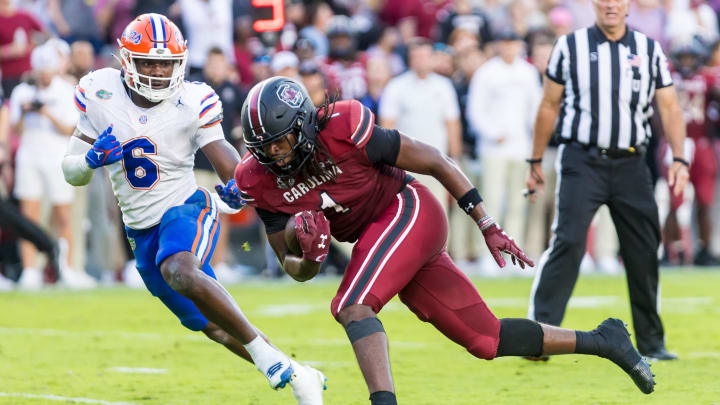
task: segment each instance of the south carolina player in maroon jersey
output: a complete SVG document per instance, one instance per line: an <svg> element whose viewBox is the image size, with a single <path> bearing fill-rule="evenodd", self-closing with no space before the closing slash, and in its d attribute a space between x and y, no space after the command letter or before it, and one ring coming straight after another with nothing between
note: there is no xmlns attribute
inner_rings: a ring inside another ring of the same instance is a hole
<svg viewBox="0 0 720 405"><path fill-rule="evenodd" d="M695 265L715 265L720 264L709 252L708 248L712 232L711 209L714 201L717 166L708 113L710 102L719 100L718 79L718 72L712 69L703 69L702 66L708 50L696 40L675 45L671 51L671 57L674 67L673 78L678 94L679 103L683 110L688 138L694 143L694 150L689 170L690 180L694 187L700 246L695 255ZM666 252L670 262L677 261L677 253L674 248L674 242L681 238L676 215L676 211L683 202L683 195L675 195L671 192L671 208L668 214L663 232Z"/></svg>
<svg viewBox="0 0 720 405"><path fill-rule="evenodd" d="M609 318L592 332L578 332L523 319L496 319L470 281L454 264L445 250L448 222L441 205L424 186L412 178L406 171L432 175L440 181L479 226L490 251L500 267L506 266L501 253L506 253L523 268L533 263L484 211L478 192L453 162L437 150L396 131L375 126L373 114L358 101L341 101L315 109L302 85L289 78L274 77L257 84L250 92L241 112L245 142L250 152L236 168L235 176L240 196L257 210L265 225L269 241L287 273L299 282L309 280L317 274L327 252L329 234L342 241L356 241L350 262L331 306L332 315L345 328L370 392L372 405L396 404L388 353L387 335L376 315L395 294L422 320L432 323L438 330L479 358L488 360L500 356L532 356L573 353L593 354L610 359L625 370L644 393L652 393L654 382L649 367L632 345L622 321ZM299 244L303 247L302 258L289 252L284 237L285 223L294 215Z"/></svg>

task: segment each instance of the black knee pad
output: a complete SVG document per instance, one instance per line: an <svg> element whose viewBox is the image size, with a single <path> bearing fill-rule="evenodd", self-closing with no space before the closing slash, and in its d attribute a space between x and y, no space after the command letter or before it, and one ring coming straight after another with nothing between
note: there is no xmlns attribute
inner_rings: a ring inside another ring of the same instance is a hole
<svg viewBox="0 0 720 405"><path fill-rule="evenodd" d="M374 333L380 332L385 333L383 326L379 319L376 317L370 317L357 321L352 321L345 326L345 329L351 344L361 339Z"/></svg>
<svg viewBox="0 0 720 405"><path fill-rule="evenodd" d="M534 321L522 318L504 318L500 320L500 337L496 356L540 356L542 353L544 333L539 323Z"/></svg>

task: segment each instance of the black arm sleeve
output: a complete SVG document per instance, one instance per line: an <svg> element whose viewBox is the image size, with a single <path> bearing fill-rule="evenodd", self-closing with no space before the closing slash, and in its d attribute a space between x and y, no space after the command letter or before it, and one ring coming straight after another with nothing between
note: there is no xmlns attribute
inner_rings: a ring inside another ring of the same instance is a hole
<svg viewBox="0 0 720 405"><path fill-rule="evenodd" d="M277 232L284 231L286 225L291 216L286 214L268 211L260 208L255 208L258 215L261 219L265 226L267 235L272 234Z"/></svg>
<svg viewBox="0 0 720 405"><path fill-rule="evenodd" d="M382 163L394 166L400 149L400 135L398 131L393 129L386 129L379 126L375 125L372 134L365 147L367 156L370 162L374 164Z"/></svg>

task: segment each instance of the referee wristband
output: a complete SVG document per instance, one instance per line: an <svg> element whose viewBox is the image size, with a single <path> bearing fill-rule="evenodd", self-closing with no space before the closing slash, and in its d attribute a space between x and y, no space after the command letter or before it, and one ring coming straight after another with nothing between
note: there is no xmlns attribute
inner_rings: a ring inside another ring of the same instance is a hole
<svg viewBox="0 0 720 405"><path fill-rule="evenodd" d="M682 164L686 167L689 167L689 162L686 160L682 158L678 157L674 157L673 160L673 162L678 162Z"/></svg>
<svg viewBox="0 0 720 405"><path fill-rule="evenodd" d="M466 214L470 214L476 206L480 204L483 201L480 195L478 190L476 188L472 188L460 198L457 202L461 209L463 209Z"/></svg>

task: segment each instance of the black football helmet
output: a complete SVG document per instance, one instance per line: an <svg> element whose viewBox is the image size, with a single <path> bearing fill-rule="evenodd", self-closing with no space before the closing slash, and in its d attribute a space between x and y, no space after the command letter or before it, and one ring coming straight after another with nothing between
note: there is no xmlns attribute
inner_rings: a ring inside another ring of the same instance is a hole
<svg viewBox="0 0 720 405"><path fill-rule="evenodd" d="M312 155L315 148L315 140L319 131L316 109L303 85L292 78L277 76L265 80L255 85L250 91L243 105L241 113L241 120L245 145L258 162L265 166L278 177L286 178L294 175ZM269 156L264 147L280 140L285 140L290 144L291 150L288 154L277 157ZM289 154L293 154L291 161L281 166L276 163L285 159ZM297 142L293 145L287 136L293 133Z"/></svg>
<svg viewBox="0 0 720 405"><path fill-rule="evenodd" d="M670 58L674 68L682 77L687 78L692 77L703 65L708 55L708 49L705 45L699 38L694 37L684 40L679 40L672 44L670 54Z"/></svg>

